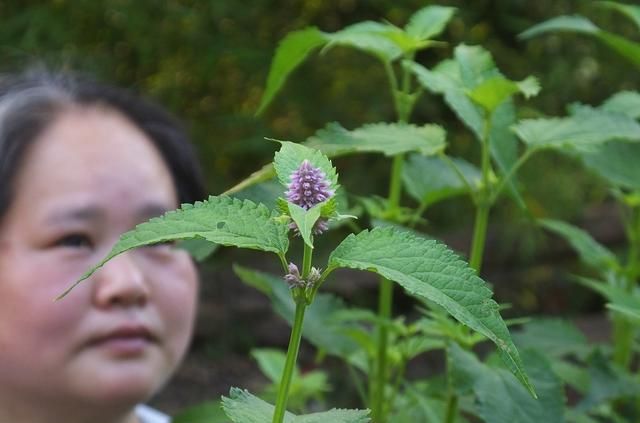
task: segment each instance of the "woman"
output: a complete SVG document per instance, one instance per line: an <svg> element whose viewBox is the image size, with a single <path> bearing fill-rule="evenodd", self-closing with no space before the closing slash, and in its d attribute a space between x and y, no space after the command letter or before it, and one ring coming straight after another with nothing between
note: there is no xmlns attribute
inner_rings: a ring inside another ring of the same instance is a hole
<svg viewBox="0 0 640 423"><path fill-rule="evenodd" d="M141 404L161 388L179 364L190 342L196 306L198 282L195 266L186 252L167 244L133 250L112 261L60 301L52 301L94 263L105 256L120 235L142 221L203 197L201 177L187 138L175 121L163 110L124 91L72 76L39 71L0 79L0 422L156 423L169 420Z"/></svg>

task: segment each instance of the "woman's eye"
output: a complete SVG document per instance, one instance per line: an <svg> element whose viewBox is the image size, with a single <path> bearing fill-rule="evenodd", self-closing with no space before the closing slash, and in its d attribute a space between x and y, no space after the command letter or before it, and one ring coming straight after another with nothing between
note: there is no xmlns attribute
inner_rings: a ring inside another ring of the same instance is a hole
<svg viewBox="0 0 640 423"><path fill-rule="evenodd" d="M55 246L64 247L74 248L78 248L91 247L92 245L91 239L86 235L78 233L79 234L72 234L66 235L62 237L55 242Z"/></svg>

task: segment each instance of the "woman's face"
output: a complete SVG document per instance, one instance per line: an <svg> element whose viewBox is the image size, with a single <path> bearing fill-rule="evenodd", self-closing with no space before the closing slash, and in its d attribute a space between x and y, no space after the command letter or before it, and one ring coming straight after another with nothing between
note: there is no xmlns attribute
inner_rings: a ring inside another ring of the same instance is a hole
<svg viewBox="0 0 640 423"><path fill-rule="evenodd" d="M187 254L168 245L153 246L130 251L115 258L60 301L53 300L90 267L106 255L121 234L137 224L177 206L177 194L169 171L159 153L145 134L118 113L99 107L83 108L77 107L64 112L42 133L28 151L15 183L15 195L7 213L0 221L0 406L9 401L18 406L23 401L64 409L81 400L80 404L131 404L146 399L164 383L184 354L192 332L198 284L195 268Z"/></svg>

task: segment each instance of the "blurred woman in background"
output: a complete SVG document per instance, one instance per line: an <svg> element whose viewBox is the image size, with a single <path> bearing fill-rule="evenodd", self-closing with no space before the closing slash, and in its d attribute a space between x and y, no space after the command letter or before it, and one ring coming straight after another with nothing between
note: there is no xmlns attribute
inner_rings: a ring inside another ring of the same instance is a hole
<svg viewBox="0 0 640 423"><path fill-rule="evenodd" d="M198 276L190 255L172 245L162 244L130 251L113 260L59 301L53 300L107 253L121 234L141 222L204 196L202 178L189 141L178 123L161 108L123 90L103 85L82 77L38 70L0 78L0 422L49 423L152 423L169 421L168 417L141 404L162 388L182 360L191 339L197 300Z"/></svg>

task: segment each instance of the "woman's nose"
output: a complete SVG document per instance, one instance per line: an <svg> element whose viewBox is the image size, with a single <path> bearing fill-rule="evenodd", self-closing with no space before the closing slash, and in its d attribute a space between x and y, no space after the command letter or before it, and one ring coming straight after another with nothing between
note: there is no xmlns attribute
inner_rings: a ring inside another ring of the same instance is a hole
<svg viewBox="0 0 640 423"><path fill-rule="evenodd" d="M149 295L149 288L146 283L144 273L135 259L134 251L122 254L108 262L100 269L96 273L93 278L94 288L94 300L99 307L106 308L117 306L125 307L134 306L143 306L147 302Z"/></svg>

